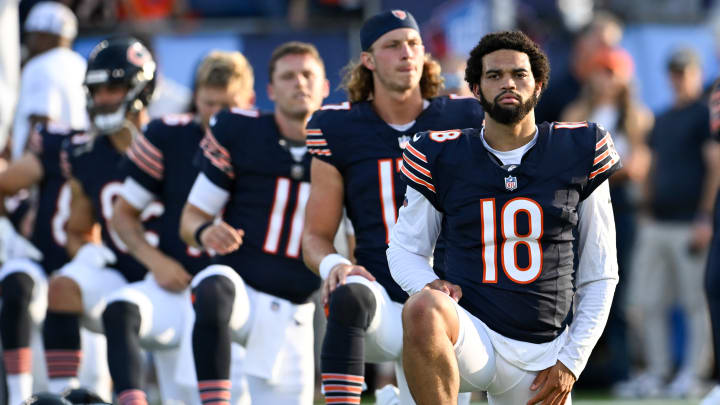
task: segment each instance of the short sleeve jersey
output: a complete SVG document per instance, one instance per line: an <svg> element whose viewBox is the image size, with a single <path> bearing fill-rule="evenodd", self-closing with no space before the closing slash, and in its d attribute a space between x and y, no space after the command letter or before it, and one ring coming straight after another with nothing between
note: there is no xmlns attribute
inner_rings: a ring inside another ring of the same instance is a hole
<svg viewBox="0 0 720 405"><path fill-rule="evenodd" d="M142 280L147 272L146 268L129 253L126 246L119 236L112 228L110 222L112 217L115 198L120 194L126 175L123 162L125 155L114 147L109 136L95 136L84 134L71 137L63 146L63 154L69 175L76 179L81 185L85 194L92 202L95 219L100 223L103 243L115 253L117 260L113 267L119 271L129 283ZM143 211L141 215L149 244L157 245L159 223L158 219L163 213L162 203L154 202Z"/></svg>
<svg viewBox="0 0 720 405"><path fill-rule="evenodd" d="M305 207L310 190L309 178L310 158L306 153L297 161L291 153L288 141L282 137L272 114L261 114L256 111L233 109L216 115L201 144L202 150L200 161L201 172L214 184L229 193L229 199L222 214L223 220L233 227L244 230L243 243L238 250L227 255L218 255L212 258L213 263L229 265L241 276L246 283L257 290L297 303L305 303L320 284L320 279L305 267L301 257L301 239L304 222Z"/></svg>
<svg viewBox="0 0 720 405"><path fill-rule="evenodd" d="M444 216L444 235L446 239L446 279L461 286L463 294L460 304L495 331L509 338L535 343L549 342L561 333L567 323L573 295L575 237L578 223L578 205L612 174L622 166L609 133L595 123L577 123L544 123L538 126L537 142L524 156L520 165L504 167L483 145L480 129L455 130L420 134L406 148L402 172L409 186L423 194Z"/></svg>
<svg viewBox="0 0 720 405"><path fill-rule="evenodd" d="M405 146L414 134L421 131L477 127L481 126L484 115L479 102L472 98L438 97L430 100L430 104L417 118L413 126L404 131L395 130L379 117L369 102L325 106L321 111L316 112L308 125L308 149L313 156L336 167L343 177L344 182L345 208L355 230L356 244L355 255L357 263L365 267L387 291L391 299L397 302L404 302L408 296L392 279L387 262L386 253L391 227L395 224L398 211L404 200L405 184L401 179L400 170L403 164L402 153Z"/></svg>
<svg viewBox="0 0 720 405"><path fill-rule="evenodd" d="M142 135L136 138L127 152L128 159L125 160L128 176L157 198L164 206L164 214L158 219L159 249L179 261L190 274L195 274L209 265L209 255L198 249L189 247L181 240L178 228L182 211L193 183L192 179L197 177L199 170L193 162L204 134L204 128L191 114L173 115L151 121Z"/></svg>
<svg viewBox="0 0 720 405"><path fill-rule="evenodd" d="M65 228L69 215L71 196L70 188L62 172L60 165L60 153L63 142L73 136L83 132L56 125L49 124L45 126L39 126L31 132L28 145L30 152L34 154L41 163L43 168L43 178L38 185L37 204L37 210L32 234L30 241L44 254L40 264L48 274L64 265L68 260L67 253L65 247L67 239Z"/></svg>

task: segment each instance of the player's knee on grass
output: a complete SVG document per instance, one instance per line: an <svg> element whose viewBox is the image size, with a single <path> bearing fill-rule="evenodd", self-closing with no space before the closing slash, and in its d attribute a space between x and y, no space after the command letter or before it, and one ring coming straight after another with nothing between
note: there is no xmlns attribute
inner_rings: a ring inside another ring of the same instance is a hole
<svg viewBox="0 0 720 405"><path fill-rule="evenodd" d="M222 276L212 276L201 281L193 291L195 297L194 306L196 317L196 323L208 325L227 325L230 321L235 295L235 286L229 278Z"/></svg>
<svg viewBox="0 0 720 405"><path fill-rule="evenodd" d="M356 283L349 283L340 286L335 289L330 296L329 305L329 313L328 317L329 321L333 321L345 326L367 329L371 322L375 313L377 304L374 296L370 288L362 284Z"/></svg>
<svg viewBox="0 0 720 405"><path fill-rule="evenodd" d="M31 324L30 316L28 309L32 298L32 294L34 283L31 277L27 274L18 272L19 273L13 273L4 278L1 283L2 298L3 302L0 314L0 325L2 332L0 335L5 349L9 350L27 346L29 342L30 322Z"/></svg>
<svg viewBox="0 0 720 405"><path fill-rule="evenodd" d="M73 279L62 276L51 278L48 287L48 309L54 311L81 313L83 309L82 306L82 297L79 285Z"/></svg>

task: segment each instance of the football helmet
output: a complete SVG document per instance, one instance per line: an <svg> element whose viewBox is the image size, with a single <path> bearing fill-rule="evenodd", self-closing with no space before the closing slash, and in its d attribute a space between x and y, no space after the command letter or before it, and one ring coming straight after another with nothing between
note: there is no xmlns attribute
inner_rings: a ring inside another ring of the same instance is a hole
<svg viewBox="0 0 720 405"><path fill-rule="evenodd" d="M24 401L21 405L72 405L71 403L59 395L45 392L47 393L40 393L32 395L31 397Z"/></svg>
<svg viewBox="0 0 720 405"><path fill-rule="evenodd" d="M73 404L78 405L86 405L107 404L101 397L89 390L84 388L75 388L73 389L69 388L62 393L62 397Z"/></svg>
<svg viewBox="0 0 720 405"><path fill-rule="evenodd" d="M95 46L88 59L84 85L86 91L88 112L94 128L101 134L112 133L125 125L127 113L136 113L146 107L150 101L155 87L157 72L156 64L150 52L138 39L131 37L105 39ZM95 90L102 85L113 86L120 85L127 88L124 99L118 105L98 105L94 102L93 95Z"/></svg>

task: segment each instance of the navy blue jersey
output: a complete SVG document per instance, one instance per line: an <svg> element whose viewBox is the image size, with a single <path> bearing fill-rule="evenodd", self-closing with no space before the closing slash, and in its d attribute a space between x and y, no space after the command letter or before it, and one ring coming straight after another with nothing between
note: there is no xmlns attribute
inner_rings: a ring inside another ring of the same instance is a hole
<svg viewBox="0 0 720 405"><path fill-rule="evenodd" d="M126 160L128 176L156 197L164 206L164 213L159 219L159 249L179 261L188 272L194 275L209 265L209 257L199 249L188 247L180 237L178 229L183 208L193 183L199 171L196 165L192 164L205 131L202 124L193 119L192 114L170 116L152 121L147 127L144 134L137 137L127 152L128 159Z"/></svg>
<svg viewBox="0 0 720 405"><path fill-rule="evenodd" d="M60 166L60 153L63 142L70 137L81 132L53 125L39 127L31 133L28 143L29 150L34 154L41 163L43 168L43 178L38 185L37 196L37 211L30 240L43 254L41 265L48 275L69 261L65 247L67 239L65 228L70 210L71 192Z"/></svg>
<svg viewBox="0 0 720 405"><path fill-rule="evenodd" d="M595 123L544 123L539 126L537 142L524 156L521 165L505 167L483 146L480 129L420 133L406 148L402 172L409 186L423 194L444 216L444 235L446 239L446 279L461 286L463 294L460 304L495 331L509 338L535 343L548 342L560 334L566 325L573 295L575 230L578 224L578 204L621 166L610 135Z"/></svg>
<svg viewBox="0 0 720 405"><path fill-rule="evenodd" d="M315 113L308 125L308 149L313 156L331 164L343 175L346 210L355 230L356 244L355 255L358 264L364 266L386 290L393 301L404 302L408 296L392 279L387 262L386 252L391 227L396 223L398 209L404 201L405 185L401 178L399 170L402 165L402 153L405 145L415 133L428 130L477 127L481 126L484 116L478 100L470 98L439 97L431 100L429 105L417 118L413 126L404 131L398 131L390 126L377 115L370 102L346 103L336 106L327 106Z"/></svg>
<svg viewBox="0 0 720 405"><path fill-rule="evenodd" d="M243 243L237 251L223 256L215 256L212 260L217 263L231 266L248 285L260 291L298 303L306 302L314 291L319 287L320 279L305 267L301 257L301 238L304 222L305 207L310 189L309 179L310 157L305 153L297 162L288 149L287 142L280 133L272 114L261 115L253 111L235 109L218 114L202 142L201 171L215 184L228 192L230 196L223 213L223 220L233 227L244 229Z"/></svg>
<svg viewBox="0 0 720 405"><path fill-rule="evenodd" d="M117 258L117 262L111 266L116 269L130 282L142 280L147 272L145 267L129 254L124 243L110 225L115 198L120 194L126 175L123 161L125 157L124 153L118 151L112 143L109 136L93 136L85 134L73 136L63 144L63 156L66 160L68 174L77 180L92 203L95 218L101 225L103 243L114 252ZM153 244L157 243L158 218L162 213L163 209L162 204L155 202L143 211L142 217L149 241Z"/></svg>

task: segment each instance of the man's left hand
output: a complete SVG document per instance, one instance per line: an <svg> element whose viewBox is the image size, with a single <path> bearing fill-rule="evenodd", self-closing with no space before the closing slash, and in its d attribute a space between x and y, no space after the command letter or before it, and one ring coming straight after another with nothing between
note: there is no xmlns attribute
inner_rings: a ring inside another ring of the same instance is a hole
<svg viewBox="0 0 720 405"><path fill-rule="evenodd" d="M533 392L540 388L540 391L532 398L528 401L526 405L534 405L539 403L543 405L563 405L569 395L576 380L572 372L561 362L557 361L556 365L539 372L532 384L530 388Z"/></svg>

